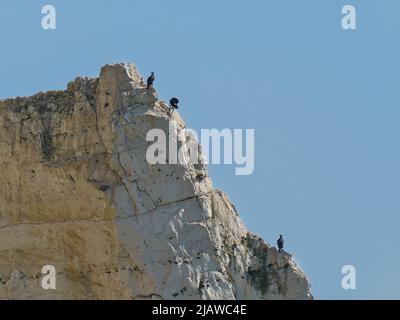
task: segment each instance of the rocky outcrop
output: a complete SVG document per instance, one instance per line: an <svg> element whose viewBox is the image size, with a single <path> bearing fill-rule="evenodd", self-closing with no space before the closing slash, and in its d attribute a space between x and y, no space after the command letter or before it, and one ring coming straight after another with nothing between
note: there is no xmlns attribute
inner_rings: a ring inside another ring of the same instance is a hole
<svg viewBox="0 0 400 320"><path fill-rule="evenodd" d="M146 90L141 78L132 64L104 65L98 79L79 78L68 84L67 90L42 93L30 97L2 100L0 104L0 299L311 299L307 278L299 269L288 253L280 253L260 238L248 232L241 223L237 212L224 193L213 188L205 164L150 164L146 160L146 150L151 143L145 140L148 129L159 128L168 131L170 121L175 120L179 133L186 127L176 111L170 118L166 104L158 99L154 89ZM41 283L43 265L53 265L57 272L56 290L43 290ZM179 146L185 146L185 141L178 141Z"/></svg>

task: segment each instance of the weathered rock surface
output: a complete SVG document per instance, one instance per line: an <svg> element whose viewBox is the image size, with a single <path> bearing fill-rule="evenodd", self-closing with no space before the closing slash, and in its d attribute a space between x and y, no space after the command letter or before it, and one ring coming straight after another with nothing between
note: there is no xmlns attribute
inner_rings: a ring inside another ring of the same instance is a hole
<svg viewBox="0 0 400 320"><path fill-rule="evenodd" d="M287 253L281 253L244 228L235 209L223 192L213 189L205 166L200 164L179 164L151 165L146 162L145 155L150 142L146 142L146 134L150 128L160 128L168 132L169 120L165 103L159 101L154 89L146 90L134 66L130 64L104 65L99 79L78 78L69 84L67 90L40 93L31 97L10 99L0 102L0 299L310 299L311 295L306 277ZM57 271L57 290L44 290L41 285L43 265L53 265ZM180 131L185 127L177 112L172 116Z"/></svg>

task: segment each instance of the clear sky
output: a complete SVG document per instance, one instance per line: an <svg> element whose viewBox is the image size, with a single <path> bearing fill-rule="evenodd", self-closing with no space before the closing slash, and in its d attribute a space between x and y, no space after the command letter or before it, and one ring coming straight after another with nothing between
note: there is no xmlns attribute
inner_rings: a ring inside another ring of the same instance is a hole
<svg viewBox="0 0 400 320"><path fill-rule="evenodd" d="M328 1L314 0L117 0L109 1L45 0L2 0L0 7L0 98L29 95L39 91L65 88L67 83L79 75L96 77L102 64L130 61L135 63L143 76L155 70L157 78L155 85L162 100L177 95L181 101L181 113L188 126L197 130L204 128L255 128L255 173L250 176L235 176L234 166L211 166L210 171L215 186L227 192L248 228L273 244L281 232L286 239L286 249L293 254L311 281L313 293L317 299L400 299L399 253L400 165L400 61L400 2L396 0L332 0ZM348 3L357 8L357 31L346 31L341 28L341 7ZM57 30L45 31L41 28L41 7L48 3L57 8ZM341 267L348 264L355 265L357 272L357 289L348 291L341 289Z"/></svg>

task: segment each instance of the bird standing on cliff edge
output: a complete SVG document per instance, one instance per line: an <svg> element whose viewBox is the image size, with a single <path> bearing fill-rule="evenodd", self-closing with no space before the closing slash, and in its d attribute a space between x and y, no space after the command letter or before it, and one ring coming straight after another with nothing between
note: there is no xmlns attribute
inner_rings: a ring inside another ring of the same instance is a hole
<svg viewBox="0 0 400 320"><path fill-rule="evenodd" d="M169 111L169 115L171 116L175 110L179 108L178 106L179 100L178 98L174 97L170 99L170 106L171 106Z"/></svg>
<svg viewBox="0 0 400 320"><path fill-rule="evenodd" d="M150 87L151 85L152 87L155 80L155 77L154 72L151 72L151 73L147 80L147 89L151 88Z"/></svg>
<svg viewBox="0 0 400 320"><path fill-rule="evenodd" d="M277 241L277 245L280 253L282 251L284 244L284 240L281 234L278 240Z"/></svg>

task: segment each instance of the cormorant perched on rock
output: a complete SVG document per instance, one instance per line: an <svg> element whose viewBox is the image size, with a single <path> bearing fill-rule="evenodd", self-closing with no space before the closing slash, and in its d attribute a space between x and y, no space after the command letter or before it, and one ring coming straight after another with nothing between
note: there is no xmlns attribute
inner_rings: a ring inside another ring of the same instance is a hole
<svg viewBox="0 0 400 320"><path fill-rule="evenodd" d="M278 240L277 241L277 245L280 253L282 251L284 244L284 240L281 234Z"/></svg>
<svg viewBox="0 0 400 320"><path fill-rule="evenodd" d="M170 107L169 115L173 115L172 114L175 110L179 108L178 106L179 100L178 98L174 97L172 98L171 98L169 102L170 102L171 109Z"/></svg>
<svg viewBox="0 0 400 320"><path fill-rule="evenodd" d="M150 87L151 85L152 87L155 80L154 72L151 72L151 73L147 80L147 89L151 88Z"/></svg>

